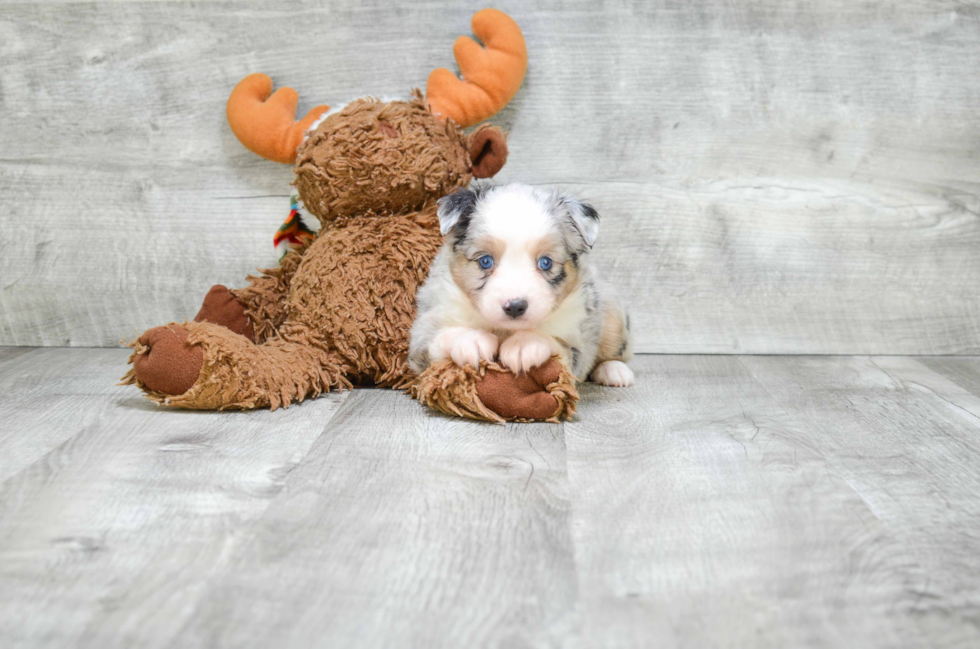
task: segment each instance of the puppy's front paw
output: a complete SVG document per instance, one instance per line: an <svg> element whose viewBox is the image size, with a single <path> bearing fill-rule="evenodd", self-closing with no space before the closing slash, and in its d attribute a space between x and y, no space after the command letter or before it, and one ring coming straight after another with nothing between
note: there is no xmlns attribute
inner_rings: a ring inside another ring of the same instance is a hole
<svg viewBox="0 0 980 649"><path fill-rule="evenodd" d="M500 360L501 364L516 373L526 372L545 363L557 350L553 339L532 331L518 331L506 339L500 347Z"/></svg>
<svg viewBox="0 0 980 649"><path fill-rule="evenodd" d="M453 339L450 354L451 359L459 366L469 365L473 367L478 367L481 360L492 362L497 352L499 341L494 334L484 330L472 329L459 334Z"/></svg>
<svg viewBox="0 0 980 649"><path fill-rule="evenodd" d="M596 383L607 386L618 387L627 387L634 384L634 375L631 369L624 363L620 361L605 361L597 366L593 371L591 375L591 380Z"/></svg>

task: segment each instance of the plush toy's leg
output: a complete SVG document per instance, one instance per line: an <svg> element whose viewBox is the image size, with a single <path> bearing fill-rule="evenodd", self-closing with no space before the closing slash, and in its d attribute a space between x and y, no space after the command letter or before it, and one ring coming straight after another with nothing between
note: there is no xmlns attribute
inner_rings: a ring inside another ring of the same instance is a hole
<svg viewBox="0 0 980 649"><path fill-rule="evenodd" d="M221 285L215 285L208 292L194 321L218 324L255 342L261 343L270 338L286 317L285 301L291 280L301 260L306 248L292 249L283 259L280 267L261 270L261 275L248 277L249 284L246 288L231 290Z"/></svg>
<svg viewBox="0 0 980 649"><path fill-rule="evenodd" d="M496 422L511 421L556 421L573 416L579 396L574 377L556 356L543 365L519 376L495 363L482 363L480 368L460 367L450 360L444 360L433 364L419 376L411 389L412 395L425 405L451 415Z"/></svg>
<svg viewBox="0 0 980 649"><path fill-rule="evenodd" d="M253 339L260 344L272 337L287 316L286 301L292 279L302 260L307 247L299 249L293 249L283 258L278 267L260 270L261 275L247 277L250 285L242 289L233 289L230 293L242 303L244 312L254 331Z"/></svg>
<svg viewBox="0 0 980 649"><path fill-rule="evenodd" d="M200 310L193 320L197 322L208 322L222 326L251 340L255 339L253 327L246 311L245 303L234 295L229 289L221 285L215 285L208 291Z"/></svg>
<svg viewBox="0 0 980 649"><path fill-rule="evenodd" d="M210 322L189 322L182 325L173 324L148 330L134 344L134 352L129 360L134 366L123 379L123 384L134 384L144 390L149 398L160 404L189 409L234 409L268 407L276 409L332 389L349 388L351 383L345 378L346 368L339 357L318 347L277 338L258 346L242 335Z"/></svg>

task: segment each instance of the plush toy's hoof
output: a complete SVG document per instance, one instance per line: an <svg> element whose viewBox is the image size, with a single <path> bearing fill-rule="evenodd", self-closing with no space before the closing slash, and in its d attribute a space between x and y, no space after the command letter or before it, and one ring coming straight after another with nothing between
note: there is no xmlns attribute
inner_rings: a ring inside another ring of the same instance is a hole
<svg viewBox="0 0 980 649"><path fill-rule="evenodd" d="M208 322L222 326L255 342L253 326L245 311L245 306L229 289L221 285L215 285L207 293L199 313L195 316L194 321L199 322Z"/></svg>
<svg viewBox="0 0 980 649"><path fill-rule="evenodd" d="M555 416L559 411L559 400L547 390L549 385L557 382L561 374L561 365L554 359L549 359L544 365L534 368L527 373L515 376L512 372L488 368L483 377L476 380L476 390L480 399L487 408L505 419L547 420Z"/></svg>
<svg viewBox="0 0 980 649"><path fill-rule="evenodd" d="M132 359L134 375L138 385L152 391L168 395L181 395L191 388L199 378L203 362L203 348L199 345L187 344L188 330L179 325L170 325L149 329L140 336L135 345L136 351Z"/></svg>

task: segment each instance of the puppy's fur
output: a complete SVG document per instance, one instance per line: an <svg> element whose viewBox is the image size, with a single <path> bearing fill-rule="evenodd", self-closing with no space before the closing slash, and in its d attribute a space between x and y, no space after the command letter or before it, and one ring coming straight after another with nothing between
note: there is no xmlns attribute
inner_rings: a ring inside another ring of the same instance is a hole
<svg viewBox="0 0 980 649"><path fill-rule="evenodd" d="M559 355L580 381L589 378L604 385L625 386L633 384L633 373L625 363L632 355L629 317L611 289L599 282L589 254L598 234L598 215L592 207L557 191L516 184L495 187L479 186L474 190L462 189L439 200L438 215L445 242L432 265L428 279L418 293L418 313L411 332L409 364L419 374L435 361L450 358L459 365L478 365L481 360L495 360L519 374L544 363L553 355Z"/></svg>

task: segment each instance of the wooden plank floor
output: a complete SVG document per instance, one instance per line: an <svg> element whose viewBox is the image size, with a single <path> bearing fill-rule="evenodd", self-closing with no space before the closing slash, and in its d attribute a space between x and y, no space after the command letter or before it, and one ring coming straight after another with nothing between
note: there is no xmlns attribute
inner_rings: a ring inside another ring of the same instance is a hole
<svg viewBox="0 0 980 649"><path fill-rule="evenodd" d="M579 417L564 425L486 425L429 414L401 393L373 389L330 396L279 412L197 413L158 409L131 389L112 385L122 373L126 350L0 348L0 647L515 647L980 646L980 358L644 356L635 361L639 385L626 391L585 386Z"/></svg>

